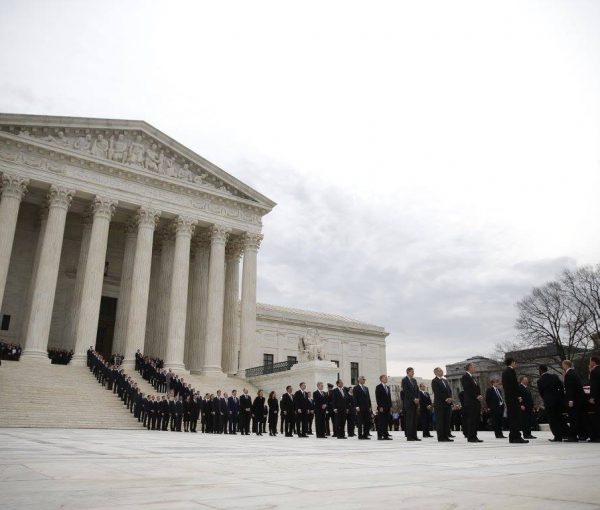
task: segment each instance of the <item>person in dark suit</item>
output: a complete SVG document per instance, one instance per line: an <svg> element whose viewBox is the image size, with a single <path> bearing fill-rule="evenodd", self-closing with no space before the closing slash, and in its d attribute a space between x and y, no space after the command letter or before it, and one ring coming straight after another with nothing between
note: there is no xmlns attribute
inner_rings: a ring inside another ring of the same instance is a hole
<svg viewBox="0 0 600 510"><path fill-rule="evenodd" d="M167 431L170 419L170 409L169 402L166 395L162 397L160 405L160 411L162 418L162 430Z"/></svg>
<svg viewBox="0 0 600 510"><path fill-rule="evenodd" d="M313 392L313 398L315 410L315 430L317 438L326 438L326 417L328 401L327 393L324 390L324 386L322 382L317 382L317 390Z"/></svg>
<svg viewBox="0 0 600 510"><path fill-rule="evenodd" d="M303 381L300 385L300 389L296 391L293 398L295 418L296 418L296 434L300 437L308 437L308 415L307 417L308 409L308 403L305 391L306 385Z"/></svg>
<svg viewBox="0 0 600 510"><path fill-rule="evenodd" d="M370 439L370 416L372 412L372 404L369 389L365 384L366 380L364 376L360 376L358 379L358 383L353 390L353 394L356 404L358 435L358 439L361 440Z"/></svg>
<svg viewBox="0 0 600 510"><path fill-rule="evenodd" d="M423 434L423 437L433 437L430 432L431 428L431 419L432 411L433 407L431 398L424 383L419 386L420 390L420 396L419 411L420 423Z"/></svg>
<svg viewBox="0 0 600 510"><path fill-rule="evenodd" d="M563 384L558 375L549 373L548 368L545 364L541 364L538 368L540 376L537 382L538 391L543 401L545 410L549 425L554 437L549 441L556 442L562 442L565 435L565 428L563 424L562 416L564 405L564 389Z"/></svg>
<svg viewBox="0 0 600 510"><path fill-rule="evenodd" d="M435 377L431 380L431 385L434 396L434 407L436 427L437 439L442 442L453 441L451 431L452 401L452 390L447 380L443 377L444 373L440 367L436 367L434 370Z"/></svg>
<svg viewBox="0 0 600 510"><path fill-rule="evenodd" d="M253 422L253 428L257 436L262 436L261 426L260 425L263 419L265 412L265 399L263 395L263 391L259 390L252 404L251 410Z"/></svg>
<svg viewBox="0 0 600 510"><path fill-rule="evenodd" d="M510 356L505 359L506 367L502 374L502 385L504 390L509 428L509 443L528 443L528 440L521 438L520 425L521 399L517 377L515 369L516 367L516 360Z"/></svg>
<svg viewBox="0 0 600 510"><path fill-rule="evenodd" d="M315 410L315 406L314 401L310 392L305 392L306 397L307 401L307 435L313 435L313 425Z"/></svg>
<svg viewBox="0 0 600 510"><path fill-rule="evenodd" d="M279 412L279 402L276 395L276 391L271 391L267 402L268 408L268 413L269 435L272 436L277 436L277 424Z"/></svg>
<svg viewBox="0 0 600 510"><path fill-rule="evenodd" d="M522 429L523 435L525 439L536 439L536 437L532 435L533 419L533 413L534 403L532 395L528 387L529 381L526 376L519 376L519 388L521 416Z"/></svg>
<svg viewBox="0 0 600 510"><path fill-rule="evenodd" d="M476 370L474 363L468 363L465 368L465 374L461 377L461 382L463 389L463 397L464 401L463 410L463 431L468 442L475 443L484 442L477 437L478 428L481 412L481 402L483 399L479 385L474 377Z"/></svg>
<svg viewBox="0 0 600 510"><path fill-rule="evenodd" d="M252 400L249 394L247 388L243 388L243 393L240 397L240 433L243 435L249 435L250 431L250 420L251 414Z"/></svg>
<svg viewBox="0 0 600 510"><path fill-rule="evenodd" d="M380 376L380 384L376 386L375 395L376 393L377 413L377 430L378 440L390 440L392 439L389 433L389 423L391 416L391 407L392 405L390 388L387 383L388 381L388 376L384 374Z"/></svg>
<svg viewBox="0 0 600 510"><path fill-rule="evenodd" d="M229 434L237 434L239 418L240 406L240 400L237 396L237 390L233 389L231 395L228 399L228 409L229 415L228 430Z"/></svg>
<svg viewBox="0 0 600 510"><path fill-rule="evenodd" d="M589 377L590 387L589 402L592 411L591 420L591 433L589 441L592 442L600 442L600 358L596 356L591 356L589 363Z"/></svg>
<svg viewBox="0 0 600 510"><path fill-rule="evenodd" d="M496 438L507 438L503 435L502 424L505 406L503 395L499 387L501 381L497 378L492 378L490 381L490 386L486 391L486 404L490 412L490 414L492 425Z"/></svg>
<svg viewBox="0 0 600 510"><path fill-rule="evenodd" d="M585 438L586 434L584 427L583 417L585 401L585 395L582 382L579 376L573 368L573 363L569 360L565 360L561 363L564 373L564 382L565 394L567 405L567 410L569 418L569 436L567 441L572 442L576 442Z"/></svg>
<svg viewBox="0 0 600 510"><path fill-rule="evenodd" d="M180 395L175 401L175 430L179 432L183 431L182 430L182 419L184 410L183 407L182 397Z"/></svg>
<svg viewBox="0 0 600 510"><path fill-rule="evenodd" d="M192 395L190 406L190 432L195 433L197 432L197 425L200 415L200 410L202 401L199 394Z"/></svg>
<svg viewBox="0 0 600 510"><path fill-rule="evenodd" d="M335 434L338 439L346 439L345 430L345 426L350 404L348 395L344 388L343 381L339 379L336 383L336 389L333 390L332 395L332 405L335 418Z"/></svg>
<svg viewBox="0 0 600 510"><path fill-rule="evenodd" d="M292 437L293 435L295 420L295 414L292 390L292 386L288 385L286 388L286 392L283 395L281 400L280 407L284 424L285 437Z"/></svg>
<svg viewBox="0 0 600 510"><path fill-rule="evenodd" d="M418 386L416 381L414 378L414 369L410 367L406 369L406 376L402 379L403 403L403 409L405 416L405 434L408 441L421 441L417 436L417 424L420 400L420 395Z"/></svg>

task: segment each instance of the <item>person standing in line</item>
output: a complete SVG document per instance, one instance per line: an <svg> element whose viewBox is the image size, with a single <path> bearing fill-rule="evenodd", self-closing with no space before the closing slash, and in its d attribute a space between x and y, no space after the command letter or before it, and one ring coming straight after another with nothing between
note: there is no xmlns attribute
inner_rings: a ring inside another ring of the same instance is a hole
<svg viewBox="0 0 600 510"><path fill-rule="evenodd" d="M463 432L469 443L480 443L484 441L480 439L477 436L481 412L481 402L483 399L479 385L474 377L476 370L474 363L468 363L465 368L465 374L461 377L461 382L463 389L463 397L464 401L463 412Z"/></svg>
<svg viewBox="0 0 600 510"><path fill-rule="evenodd" d="M444 373L440 367L435 367L434 372L435 377L432 380L431 385L434 396L434 406L436 422L436 430L438 442L449 442L453 441L451 431L452 405L452 390L447 380L443 377Z"/></svg>
<svg viewBox="0 0 600 510"><path fill-rule="evenodd" d="M500 383L499 378L493 378L490 380L491 386L486 391L486 404L490 412L492 426L496 438L506 438L503 433L502 424L505 406L504 403L504 398L499 387Z"/></svg>
<svg viewBox="0 0 600 510"><path fill-rule="evenodd" d="M303 381L300 384L300 389L296 391L293 398L296 421L296 432L299 437L308 437L307 432L308 431L307 424L307 418L308 404L305 391L306 385Z"/></svg>
<svg viewBox="0 0 600 510"><path fill-rule="evenodd" d="M250 420L251 414L252 400L249 394L247 388L243 388L243 393L240 397L240 431L241 435L249 435L250 431Z"/></svg>
<svg viewBox="0 0 600 510"><path fill-rule="evenodd" d="M600 362L600 358L596 356L591 356L589 363L589 376L590 388L589 403L592 407L591 424L591 433L589 442L600 442Z"/></svg>
<svg viewBox="0 0 600 510"><path fill-rule="evenodd" d="M347 439L345 432L345 426L348 412L349 404L348 396L344 388L342 379L336 382L336 388L333 392L332 397L332 404L335 417L335 427L336 437L339 439Z"/></svg>
<svg viewBox="0 0 600 510"><path fill-rule="evenodd" d="M536 439L536 436L532 436L533 420L533 413L534 403L532 395L528 387L529 381L526 376L519 376L519 386L521 417L522 431L525 439Z"/></svg>
<svg viewBox="0 0 600 510"><path fill-rule="evenodd" d="M565 435L565 428L562 417L564 402L564 386L558 375L549 373L548 368L545 364L540 364L538 368L540 376L537 382L538 391L543 401L545 410L549 425L554 437L548 441L555 442L562 442Z"/></svg>
<svg viewBox="0 0 600 510"><path fill-rule="evenodd" d="M505 361L506 367L502 374L502 385L504 390L507 409L507 415L509 427L509 443L528 443L529 441L521 437L520 427L521 399L517 377L515 369L516 367L516 360L511 357L507 357Z"/></svg>
<svg viewBox="0 0 600 510"><path fill-rule="evenodd" d="M405 434L408 441L421 441L417 436L417 424L420 400L419 389L416 381L414 378L414 369L410 367L406 369L406 376L402 379L403 402L403 408L405 415Z"/></svg>
<svg viewBox="0 0 600 510"><path fill-rule="evenodd" d="M277 436L277 424L279 412L279 402L276 395L276 391L271 391L267 402L268 406L268 413L269 435L272 436Z"/></svg>
<svg viewBox="0 0 600 510"><path fill-rule="evenodd" d="M240 405L240 401L237 395L237 390L233 389L231 395L228 399L229 423L229 428L228 432L233 435L237 434L239 419Z"/></svg>
<svg viewBox="0 0 600 510"><path fill-rule="evenodd" d="M564 360L561 364L564 372L564 385L567 404L567 410L569 418L570 430L567 441L574 442L586 439L586 434L584 427L583 414L585 402L585 395L582 382L579 376L574 369L572 361L568 360Z"/></svg>
<svg viewBox="0 0 600 510"><path fill-rule="evenodd" d="M389 433L389 425L392 401L391 400L391 393L388 384L388 376L384 374L380 376L380 384L376 386L377 419L377 430L378 440L390 440L392 439Z"/></svg>
<svg viewBox="0 0 600 510"><path fill-rule="evenodd" d="M327 398L327 394L323 391L324 386L322 382L317 382L317 390L313 392L313 399L315 407L315 426L316 438L326 438L326 416L328 399Z"/></svg>
<svg viewBox="0 0 600 510"><path fill-rule="evenodd" d="M353 393L356 403L356 408L358 432L358 439L361 440L370 439L370 416L372 412L372 404L369 389L365 384L366 380L364 376L360 376L357 382L359 383L353 388Z"/></svg>
<svg viewBox="0 0 600 510"><path fill-rule="evenodd" d="M284 423L284 427L285 437L292 437L293 435L295 420L295 414L292 390L292 386L288 385L285 392L282 397L280 406L282 415L282 419Z"/></svg>
<svg viewBox="0 0 600 510"><path fill-rule="evenodd" d="M265 412L265 399L263 395L263 390L259 390L252 404L251 410L253 422L253 429L255 426L255 432L257 436L262 436L261 425Z"/></svg>

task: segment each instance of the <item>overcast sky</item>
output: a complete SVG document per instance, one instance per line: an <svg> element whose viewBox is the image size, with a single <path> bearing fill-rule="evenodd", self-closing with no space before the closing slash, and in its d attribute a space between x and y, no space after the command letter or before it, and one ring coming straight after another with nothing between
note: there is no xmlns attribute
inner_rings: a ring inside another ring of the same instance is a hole
<svg viewBox="0 0 600 510"><path fill-rule="evenodd" d="M265 238L259 254L259 301L341 314L384 326L388 332L388 372L399 376L410 363L420 376L430 376L433 366L493 352L495 342L514 338L515 302L533 287L555 277L565 267L600 262L599 209L600 171L600 1L531 2L321 2L35 1L0 0L0 112L143 119L279 203L264 221Z"/></svg>

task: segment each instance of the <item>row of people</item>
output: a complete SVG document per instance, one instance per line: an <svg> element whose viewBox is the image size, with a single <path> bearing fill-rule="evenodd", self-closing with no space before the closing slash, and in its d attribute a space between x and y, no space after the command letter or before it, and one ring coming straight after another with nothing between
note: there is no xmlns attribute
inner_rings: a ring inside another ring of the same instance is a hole
<svg viewBox="0 0 600 510"><path fill-rule="evenodd" d="M20 357L22 349L20 345L18 344L6 342L0 342L0 360L18 361Z"/></svg>

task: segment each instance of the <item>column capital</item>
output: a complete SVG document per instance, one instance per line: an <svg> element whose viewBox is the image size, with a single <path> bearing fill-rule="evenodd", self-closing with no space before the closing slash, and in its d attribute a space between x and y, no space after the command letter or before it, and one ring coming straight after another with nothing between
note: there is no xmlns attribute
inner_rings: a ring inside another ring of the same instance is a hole
<svg viewBox="0 0 600 510"><path fill-rule="evenodd" d="M1 197L9 197L21 200L27 191L27 186L30 180L17 175L6 172L2 174Z"/></svg>
<svg viewBox="0 0 600 510"><path fill-rule="evenodd" d="M137 211L135 218L136 223L138 228L142 227L145 228L150 228L154 230L156 226L161 213L161 211L150 207L142 206Z"/></svg>
<svg viewBox="0 0 600 510"><path fill-rule="evenodd" d="M83 214L82 213L81 221L84 228L87 227L91 227L91 226L93 222L93 214L88 211Z"/></svg>
<svg viewBox="0 0 600 510"><path fill-rule="evenodd" d="M124 232L126 237L135 237L137 234L138 230L137 215L136 216L128 218L128 219L125 224L124 228Z"/></svg>
<svg viewBox="0 0 600 510"><path fill-rule="evenodd" d="M231 261L239 260L242 255L244 247L242 240L238 237L230 237L227 243L225 252L226 260Z"/></svg>
<svg viewBox="0 0 600 510"><path fill-rule="evenodd" d="M211 238L211 244L225 244L229 236L231 229L220 225L214 225L209 229Z"/></svg>
<svg viewBox="0 0 600 510"><path fill-rule="evenodd" d="M106 219L110 221L115 211L117 201L107 197L96 195L93 200L90 209L94 216Z"/></svg>
<svg viewBox="0 0 600 510"><path fill-rule="evenodd" d="M191 237L195 227L197 220L190 217L184 216L177 216L173 222L173 228L174 226L176 236L186 236Z"/></svg>
<svg viewBox="0 0 600 510"><path fill-rule="evenodd" d="M71 204L74 193L75 195L75 190L60 186L51 185L46 197L47 203L49 208L60 208L68 210Z"/></svg>
<svg viewBox="0 0 600 510"><path fill-rule="evenodd" d="M246 233L243 238L243 243L244 251L258 251L262 240L264 236L262 234Z"/></svg>

